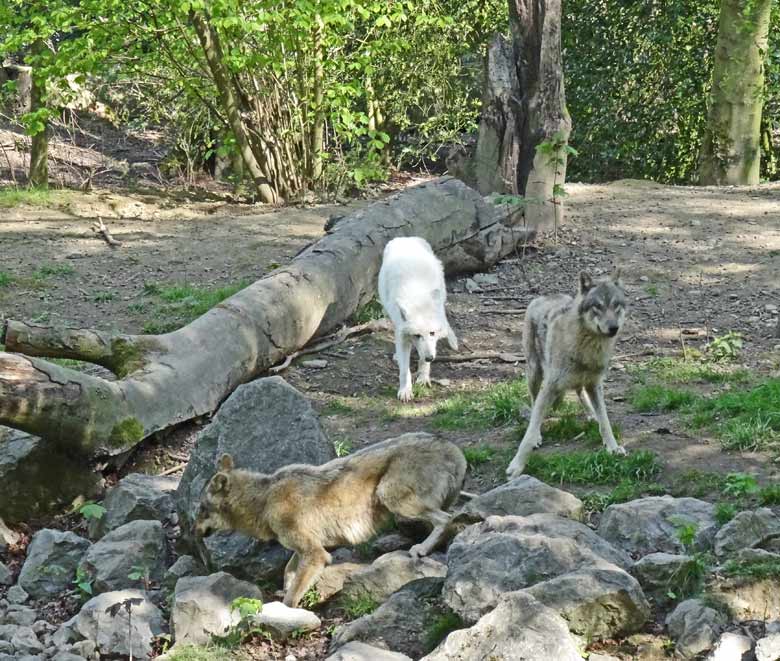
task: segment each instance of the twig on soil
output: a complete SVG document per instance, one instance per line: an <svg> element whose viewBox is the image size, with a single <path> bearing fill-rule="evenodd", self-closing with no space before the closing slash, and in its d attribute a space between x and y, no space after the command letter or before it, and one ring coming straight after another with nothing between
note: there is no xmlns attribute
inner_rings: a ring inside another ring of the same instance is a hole
<svg viewBox="0 0 780 661"><path fill-rule="evenodd" d="M479 360L496 360L509 363L525 362L525 357L514 354L502 352L478 352L478 353L451 355L438 355L435 362L467 362Z"/></svg>
<svg viewBox="0 0 780 661"><path fill-rule="evenodd" d="M525 308L513 309L500 309L496 310L488 308L482 308L479 312L490 314L504 315L508 315L525 314L526 310Z"/></svg>
<svg viewBox="0 0 780 661"><path fill-rule="evenodd" d="M287 356L282 363L269 369L270 374L276 374L285 370L295 358L305 355L316 353L340 343L352 336L369 332L373 332L379 330L387 330L391 327L389 320L383 318L378 320L374 320L355 326L342 328L339 332L327 337L312 345L304 348Z"/></svg>
<svg viewBox="0 0 780 661"><path fill-rule="evenodd" d="M157 475L161 476L165 476L177 472L186 468L187 464L185 461L185 463L181 463L164 470Z"/></svg>
<svg viewBox="0 0 780 661"><path fill-rule="evenodd" d="M98 221L91 226L92 231L101 235L111 248L122 246L122 242L114 239L101 217L98 217Z"/></svg>

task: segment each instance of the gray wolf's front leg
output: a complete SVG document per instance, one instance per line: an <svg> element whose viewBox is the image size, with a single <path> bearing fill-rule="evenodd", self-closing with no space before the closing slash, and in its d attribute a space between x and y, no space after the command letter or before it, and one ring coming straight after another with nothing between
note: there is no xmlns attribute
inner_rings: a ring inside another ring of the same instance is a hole
<svg viewBox="0 0 780 661"><path fill-rule="evenodd" d="M287 589L284 599L284 604L289 607L296 608L304 595L317 579L326 565L330 563L332 556L319 546L304 552L295 552L300 559L297 564L297 569L291 584Z"/></svg>
<svg viewBox="0 0 780 661"><path fill-rule="evenodd" d="M547 408L555 401L559 394L557 388L553 387L549 381L545 379L534 402L528 427L516 454L507 468L506 473L509 478L517 477L522 474L531 452L535 447L539 447L542 442L541 427Z"/></svg>
<svg viewBox="0 0 780 661"><path fill-rule="evenodd" d="M410 367L411 341L399 331L396 331L396 355L398 363L399 373L399 388L397 394L398 399L404 402L411 401L413 397L412 386L412 379Z"/></svg>
<svg viewBox="0 0 780 661"><path fill-rule="evenodd" d="M611 454L617 454L626 455L628 451L623 447L618 445L614 437L608 417L603 392L603 385L600 381L598 384L587 387L587 393L593 405L601 436L607 451Z"/></svg>
<svg viewBox="0 0 780 661"><path fill-rule="evenodd" d="M414 559L428 555L442 540L446 532L447 526L450 520L450 515L441 510L436 510L426 514L424 518L433 525L433 530L424 541L411 547L409 553Z"/></svg>

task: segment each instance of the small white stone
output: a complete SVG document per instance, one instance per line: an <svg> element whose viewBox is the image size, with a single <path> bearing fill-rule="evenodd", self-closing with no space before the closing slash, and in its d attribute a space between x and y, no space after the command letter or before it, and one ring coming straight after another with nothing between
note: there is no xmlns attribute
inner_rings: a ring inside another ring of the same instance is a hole
<svg viewBox="0 0 780 661"><path fill-rule="evenodd" d="M644 276L640 276L639 280L642 282L648 282L650 277L642 275Z"/></svg>
<svg viewBox="0 0 780 661"><path fill-rule="evenodd" d="M301 361L301 366L306 368L317 369L323 369L327 367L329 361L322 359L314 359L310 360L305 360Z"/></svg>

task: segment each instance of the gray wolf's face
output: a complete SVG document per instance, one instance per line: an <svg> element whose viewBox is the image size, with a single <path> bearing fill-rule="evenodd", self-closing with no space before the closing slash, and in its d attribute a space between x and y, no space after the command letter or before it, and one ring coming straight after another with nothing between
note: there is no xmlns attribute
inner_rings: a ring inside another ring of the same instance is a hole
<svg viewBox="0 0 780 661"><path fill-rule="evenodd" d="M613 337L617 335L624 323L626 306L625 293L619 270L611 276L595 282L588 273L582 272L580 276L580 291L582 298L580 306L580 313L586 325L593 333Z"/></svg>
<svg viewBox="0 0 780 661"><path fill-rule="evenodd" d="M221 530L233 530L227 515L230 505L229 495L231 477L230 472L233 467L233 461L230 455L225 454L221 459L218 466L219 470L211 479L202 495L194 528L197 536L204 537Z"/></svg>

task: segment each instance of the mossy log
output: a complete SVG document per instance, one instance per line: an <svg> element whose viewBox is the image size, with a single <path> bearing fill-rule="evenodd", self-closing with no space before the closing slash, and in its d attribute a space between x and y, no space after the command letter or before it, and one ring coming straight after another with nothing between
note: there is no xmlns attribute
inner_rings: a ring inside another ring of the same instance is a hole
<svg viewBox="0 0 780 661"><path fill-rule="evenodd" d="M0 353L0 424L30 432L49 442L93 456L115 454L131 448L153 432L214 411L237 386L258 376L313 339L336 329L374 295L384 245L395 236L426 237L442 260L448 274L484 270L514 251L519 241L529 238L519 208L493 204L456 179L445 177L406 190L340 219L323 238L304 249L286 268L279 269L232 296L180 330L161 335L126 335L87 330L47 328L9 320L0 329L0 339L9 353ZM99 364L114 372L118 380L108 380L48 362L41 357L65 357Z"/></svg>

